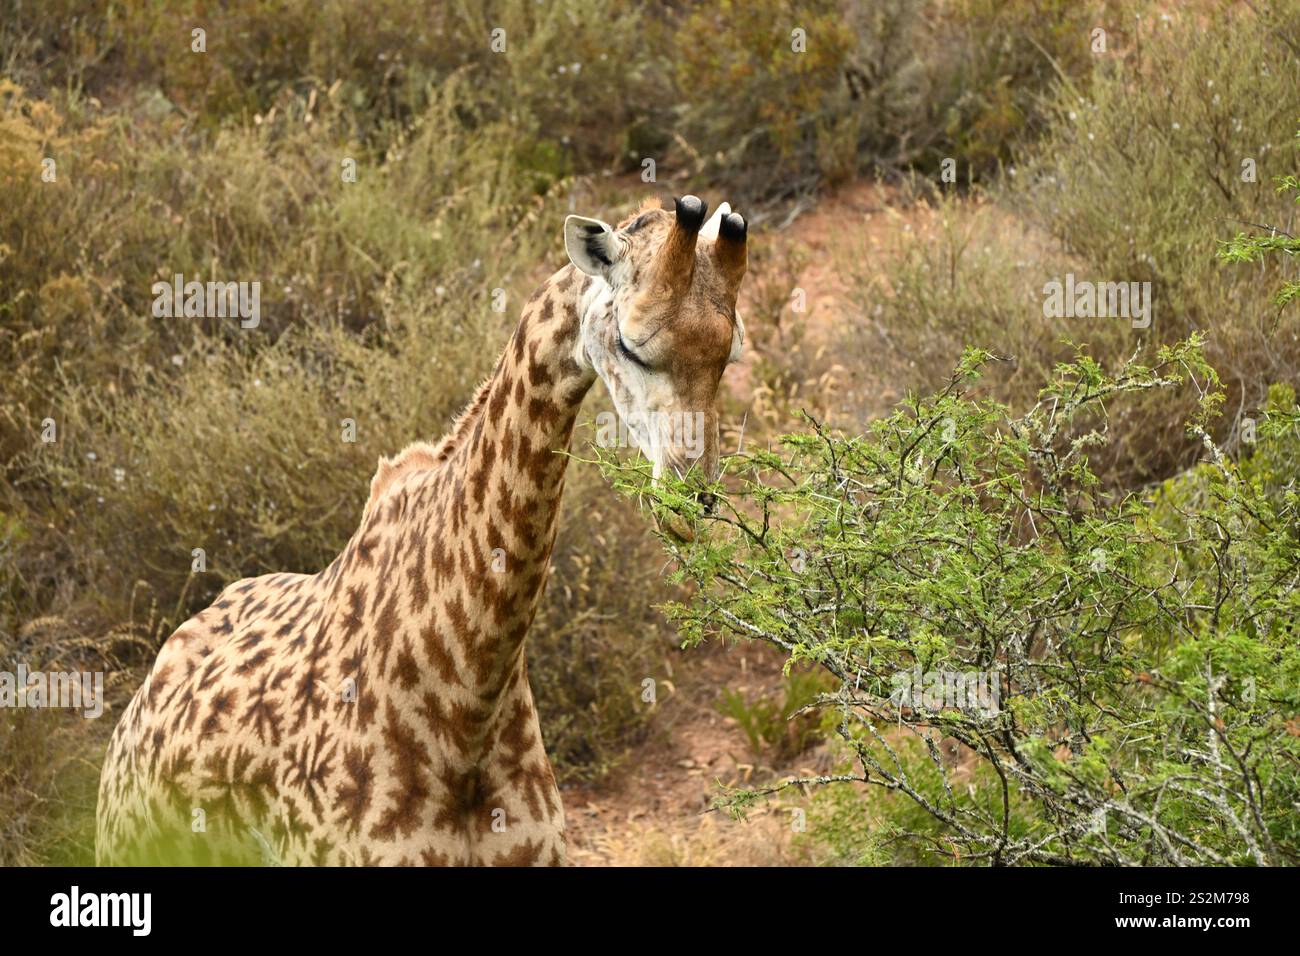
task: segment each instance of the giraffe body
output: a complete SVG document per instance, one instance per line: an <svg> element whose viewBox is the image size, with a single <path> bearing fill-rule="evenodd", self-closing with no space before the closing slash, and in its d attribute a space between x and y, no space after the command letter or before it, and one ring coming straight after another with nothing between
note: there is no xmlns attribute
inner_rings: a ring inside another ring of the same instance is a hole
<svg viewBox="0 0 1300 956"><path fill-rule="evenodd" d="M102 864L141 863L339 865L556 865L564 863L564 817L527 676L524 641L543 592L556 529L569 442L581 402L597 377L605 380L621 412L631 399L676 373L710 403L735 343L734 289L721 266L694 267L697 219L679 205L676 217L655 208L622 228L579 239L611 262L593 265L569 237L571 263L533 294L494 372L441 444L416 444L379 465L359 528L336 560L318 574L272 574L236 582L170 637L114 732L101 773L96 860ZM730 295L729 311L686 309L679 285L676 309L657 320L698 323L691 333L706 344L680 366L655 371L649 359L617 361L613 337L626 336L669 292L649 293L639 275L663 279L665 268L681 268L681 233L690 233L690 267L709 296ZM661 460L676 467L680 455L660 442Z"/></svg>

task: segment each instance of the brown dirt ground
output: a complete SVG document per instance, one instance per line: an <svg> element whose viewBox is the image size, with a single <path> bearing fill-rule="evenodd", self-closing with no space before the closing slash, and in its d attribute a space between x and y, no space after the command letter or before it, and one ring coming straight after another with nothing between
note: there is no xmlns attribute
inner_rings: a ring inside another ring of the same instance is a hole
<svg viewBox="0 0 1300 956"><path fill-rule="evenodd" d="M782 656L760 645L714 646L690 651L689 669L667 694L661 681L659 709L650 738L633 752L618 772L599 784L567 787L563 793L572 865L772 865L803 862L803 854L792 846L794 833L781 803L757 809L741 822L709 807L724 787L759 784L772 778L817 773L817 752L806 753L792 767L772 768L759 764L734 719L721 715L716 706L722 688L732 688L751 698L780 693Z"/></svg>

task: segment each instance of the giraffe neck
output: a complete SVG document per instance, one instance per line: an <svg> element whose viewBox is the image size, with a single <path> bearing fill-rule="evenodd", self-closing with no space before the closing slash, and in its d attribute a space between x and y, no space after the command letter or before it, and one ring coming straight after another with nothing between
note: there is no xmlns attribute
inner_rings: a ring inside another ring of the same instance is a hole
<svg viewBox="0 0 1300 956"><path fill-rule="evenodd" d="M579 408L596 375L575 361L581 297L590 280L568 265L540 287L526 303L518 325L494 371L443 444L419 449L407 474L390 477L381 466L382 492L374 489L361 528L329 574L333 578L334 618L344 633L344 665L367 674L359 699L361 728L377 719L381 728L399 713L418 713L429 732L457 746L470 763L478 757L509 693L526 683L523 643L541 598L557 526L569 444ZM369 585L354 595L359 576ZM410 449L391 468L399 471Z"/></svg>
<svg viewBox="0 0 1300 956"><path fill-rule="evenodd" d="M461 425L462 440L448 462L450 489L445 538L461 548L457 567L463 580L467 608L481 615L477 623L487 637L469 663L479 694L487 698L498 694L521 660L523 641L541 597L557 528L570 442L577 414L596 376L576 363L575 353L580 327L579 302L587 278L568 265L539 288L524 306L519 324L474 410Z"/></svg>

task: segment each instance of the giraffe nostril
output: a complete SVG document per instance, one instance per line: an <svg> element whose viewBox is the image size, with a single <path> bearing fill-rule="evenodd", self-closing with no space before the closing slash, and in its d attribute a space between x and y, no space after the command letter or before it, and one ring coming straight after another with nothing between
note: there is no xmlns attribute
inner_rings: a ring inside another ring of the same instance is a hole
<svg viewBox="0 0 1300 956"><path fill-rule="evenodd" d="M699 492L696 497L699 504L703 506L707 514L712 514L715 509L717 499L715 495L709 492Z"/></svg>

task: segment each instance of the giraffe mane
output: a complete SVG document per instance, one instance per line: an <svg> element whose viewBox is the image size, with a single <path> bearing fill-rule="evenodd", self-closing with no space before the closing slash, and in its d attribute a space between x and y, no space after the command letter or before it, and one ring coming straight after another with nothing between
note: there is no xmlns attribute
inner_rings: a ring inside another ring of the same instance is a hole
<svg viewBox="0 0 1300 956"><path fill-rule="evenodd" d="M472 400L456 418L447 433L435 443L420 441L409 444L394 456L379 458L376 471L371 480L369 496L363 514L368 514L389 488L405 475L419 471L432 470L448 460L452 454L460 445L466 431L486 402L491 378L487 378L480 384Z"/></svg>

